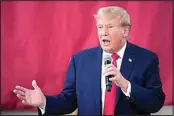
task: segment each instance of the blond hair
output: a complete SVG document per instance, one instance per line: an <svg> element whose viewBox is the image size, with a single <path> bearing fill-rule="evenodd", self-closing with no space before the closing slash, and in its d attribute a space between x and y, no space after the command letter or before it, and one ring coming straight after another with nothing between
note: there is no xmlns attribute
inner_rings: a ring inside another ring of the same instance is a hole
<svg viewBox="0 0 174 116"><path fill-rule="evenodd" d="M126 10L120 7L116 6L107 6L109 7L104 7L100 8L94 16L96 20L101 16L103 15L108 17L111 18L120 18L121 24L121 26L131 26L130 17Z"/></svg>

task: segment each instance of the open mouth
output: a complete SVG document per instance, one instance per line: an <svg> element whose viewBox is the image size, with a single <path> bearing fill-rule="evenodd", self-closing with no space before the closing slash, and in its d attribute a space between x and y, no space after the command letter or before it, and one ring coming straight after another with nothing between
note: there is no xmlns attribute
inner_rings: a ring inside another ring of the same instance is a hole
<svg viewBox="0 0 174 116"><path fill-rule="evenodd" d="M103 41L104 45L108 45L110 42L110 40L105 39L101 40Z"/></svg>

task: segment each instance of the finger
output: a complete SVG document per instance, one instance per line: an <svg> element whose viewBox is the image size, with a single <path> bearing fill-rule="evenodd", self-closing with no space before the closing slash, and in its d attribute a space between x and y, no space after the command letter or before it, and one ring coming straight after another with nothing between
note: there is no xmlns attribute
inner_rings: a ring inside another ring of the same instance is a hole
<svg viewBox="0 0 174 116"><path fill-rule="evenodd" d="M16 90L12 91L17 94L19 94L25 96L25 93L22 91L14 89Z"/></svg>
<svg viewBox="0 0 174 116"><path fill-rule="evenodd" d="M25 105L29 105L29 104L26 100L22 100L22 103Z"/></svg>
<svg viewBox="0 0 174 116"><path fill-rule="evenodd" d="M106 72L112 71L116 71L114 67L108 67L110 68L106 68L103 72L104 75Z"/></svg>
<svg viewBox="0 0 174 116"><path fill-rule="evenodd" d="M104 74L107 72L111 71L115 71L117 75L118 73L119 75L120 71L117 67L113 66L111 67L110 67L104 70L103 73Z"/></svg>
<svg viewBox="0 0 174 116"><path fill-rule="evenodd" d="M32 83L32 85L34 89L38 89L39 88L35 80L33 80Z"/></svg>
<svg viewBox="0 0 174 116"><path fill-rule="evenodd" d="M113 66L113 64L109 64L105 66L105 69Z"/></svg>
<svg viewBox="0 0 174 116"><path fill-rule="evenodd" d="M111 77L113 78L109 78L110 81L116 81L116 77Z"/></svg>
<svg viewBox="0 0 174 116"><path fill-rule="evenodd" d="M110 72L106 72L104 75L104 76L108 76L111 75L116 76L116 72L114 71L108 71Z"/></svg>
<svg viewBox="0 0 174 116"><path fill-rule="evenodd" d="M30 89L25 88L21 86L16 86L16 89L24 92L26 92Z"/></svg>
<svg viewBox="0 0 174 116"><path fill-rule="evenodd" d="M118 75L115 76L111 78L109 78L110 81L114 81L118 82L121 81L122 77Z"/></svg>
<svg viewBox="0 0 174 116"><path fill-rule="evenodd" d="M104 70L107 70L111 68L115 69L116 67L112 64L109 65L104 68Z"/></svg>
<svg viewBox="0 0 174 116"><path fill-rule="evenodd" d="M28 94L25 96L28 104L29 102L30 104L31 100L30 95ZM27 105L27 104L26 103L26 105Z"/></svg>
<svg viewBox="0 0 174 116"><path fill-rule="evenodd" d="M26 100L25 96L23 96L19 94L17 94L17 97L21 100Z"/></svg>

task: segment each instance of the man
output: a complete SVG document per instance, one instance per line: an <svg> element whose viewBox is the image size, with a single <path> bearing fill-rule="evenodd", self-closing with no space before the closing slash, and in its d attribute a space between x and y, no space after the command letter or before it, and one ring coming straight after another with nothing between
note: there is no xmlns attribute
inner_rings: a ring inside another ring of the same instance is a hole
<svg viewBox="0 0 174 116"><path fill-rule="evenodd" d="M34 90L31 90L20 86L16 86L14 93L16 93L18 98L21 99L23 104L28 105L39 107L39 114L65 114L73 112L78 107L78 115L121 115L128 114L126 115L139 114L148 115L155 112L159 111L164 104L165 96L162 90L162 84L160 80L158 63L158 58L156 54L150 51L132 44L128 42L129 34L131 26L129 14L121 7L115 7L110 6L101 8L94 17L95 17L97 25L98 35L100 46L98 47L85 50L73 56L72 56L67 73L66 77L65 86L63 90L60 94L53 96L45 96L37 85L35 80L32 83ZM112 81L112 87L110 93L106 88L106 81L108 76L110 76L109 80ZM112 63L106 65L105 60L107 56L112 57Z"/></svg>

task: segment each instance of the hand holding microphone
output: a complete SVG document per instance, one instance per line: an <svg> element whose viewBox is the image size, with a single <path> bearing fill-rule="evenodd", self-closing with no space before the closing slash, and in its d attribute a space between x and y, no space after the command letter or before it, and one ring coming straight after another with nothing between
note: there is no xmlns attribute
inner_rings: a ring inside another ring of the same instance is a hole
<svg viewBox="0 0 174 116"><path fill-rule="evenodd" d="M103 73L106 78L106 89L109 93L110 92L112 88L112 84L116 84L119 88L120 86L126 93L128 86L128 80L125 79L122 75L118 68L112 64L112 58L110 56L106 56L104 59L104 61L105 69ZM112 83L113 82L115 83Z"/></svg>

